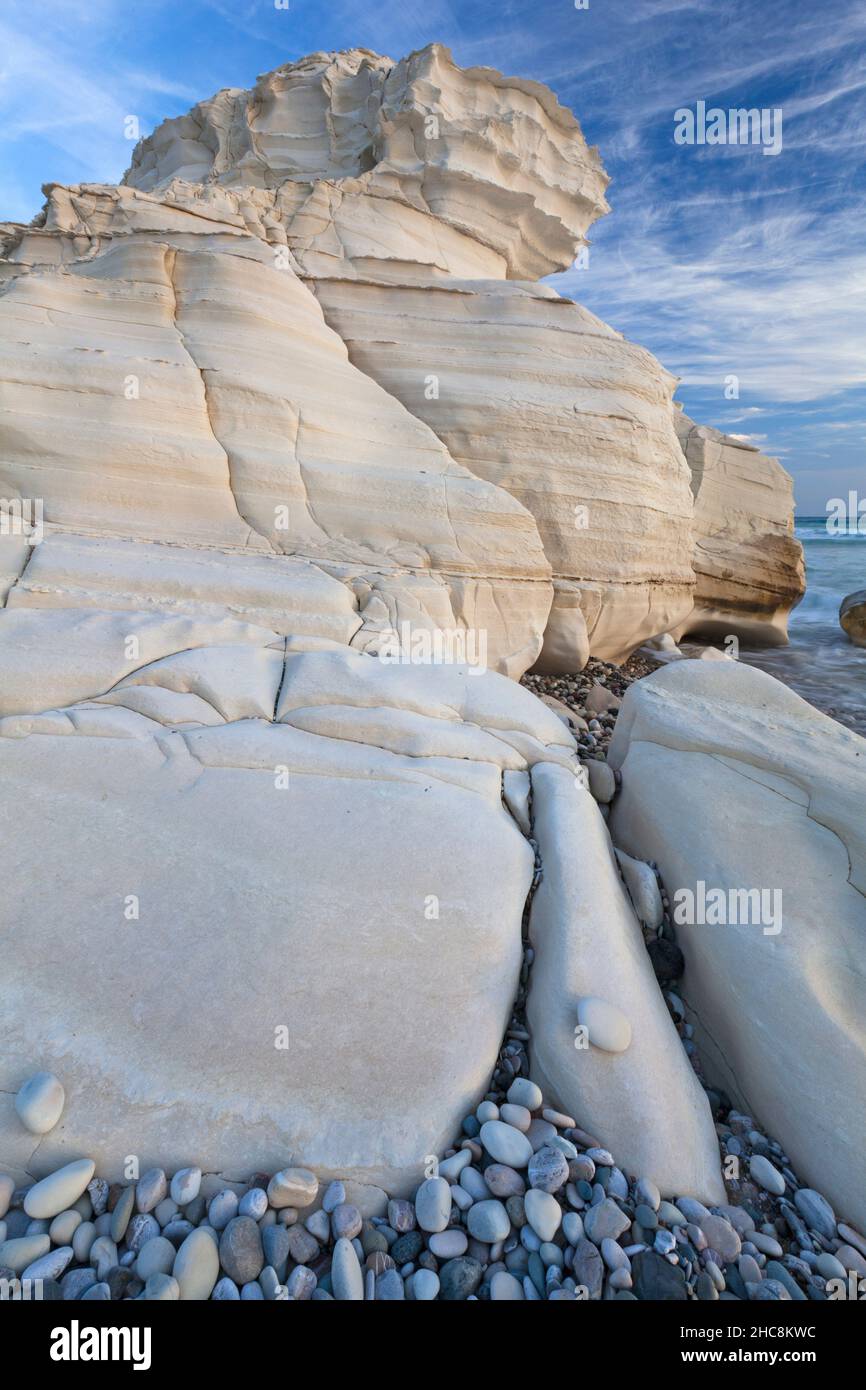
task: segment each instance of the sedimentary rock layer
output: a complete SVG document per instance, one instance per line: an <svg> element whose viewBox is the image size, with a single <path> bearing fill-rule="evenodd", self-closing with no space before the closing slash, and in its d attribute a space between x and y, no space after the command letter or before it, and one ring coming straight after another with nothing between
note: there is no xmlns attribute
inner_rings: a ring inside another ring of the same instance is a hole
<svg viewBox="0 0 866 1390"><path fill-rule="evenodd" d="M553 572L555 595L539 669L573 671L584 665L589 651L603 659L622 660L640 641L678 625L692 609L694 580L691 562L693 502L687 469L673 428L671 403L674 380L649 353L625 339L583 308L542 285L487 280L435 282L420 287L331 279L312 281L327 318L346 343L352 360L434 430L454 458L480 477L511 493L532 513Z"/></svg>
<svg viewBox="0 0 866 1390"><path fill-rule="evenodd" d="M691 471L694 506L695 551L693 559L696 581L693 612L672 630L679 637L694 633L717 638L733 634L752 643L778 645L787 641L787 616L805 592L805 571L802 547L793 534L793 481L777 460L761 453L754 445L705 426L697 425L680 411L675 412L675 425Z"/></svg>
<svg viewBox="0 0 866 1390"><path fill-rule="evenodd" d="M518 676L537 656L551 601L549 568L532 518L516 500L456 463L430 429L349 362L345 346L324 321L318 302L289 266L278 268L261 242L245 233L233 254L214 248L207 230L193 236L191 250L171 245L172 232L130 231L111 199L102 199L120 220L102 250L94 217L95 253L57 269L20 262L0 301L6 358L0 365L0 405L10 421L2 477L6 497L40 498L49 527L85 534L296 556L315 562L348 585L361 611L363 646L405 621L417 626L479 630L491 665ZM44 234L21 254L42 255L46 238L68 248L68 233Z"/></svg>
<svg viewBox="0 0 866 1390"><path fill-rule="evenodd" d="M596 150L588 148L577 121L544 86L483 68L459 69L447 49L434 43L397 63L363 49L315 54L262 76L252 90L225 89L184 116L167 121L137 147L125 183L148 191L166 187L174 180L264 191L261 199L249 198L287 229L290 244L310 273L363 274L373 268L403 276L407 266L424 266L427 273L537 277L569 265L590 224L608 209L603 196L607 181Z"/></svg>

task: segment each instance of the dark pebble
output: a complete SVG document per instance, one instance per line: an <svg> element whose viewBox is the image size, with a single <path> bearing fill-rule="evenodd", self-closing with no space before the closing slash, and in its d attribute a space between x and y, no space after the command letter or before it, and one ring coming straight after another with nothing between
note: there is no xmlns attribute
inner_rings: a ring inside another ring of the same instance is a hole
<svg viewBox="0 0 866 1390"><path fill-rule="evenodd" d="M446 1262L440 1270L440 1298L445 1301L463 1301L476 1292L481 1282L483 1272L481 1264L476 1260L466 1255Z"/></svg>

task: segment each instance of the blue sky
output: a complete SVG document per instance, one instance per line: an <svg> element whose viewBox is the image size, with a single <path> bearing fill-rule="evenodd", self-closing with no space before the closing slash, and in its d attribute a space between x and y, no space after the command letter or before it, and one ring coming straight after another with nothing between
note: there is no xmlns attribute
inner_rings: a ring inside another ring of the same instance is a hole
<svg viewBox="0 0 866 1390"><path fill-rule="evenodd" d="M366 46L396 58L435 39L448 44L461 64L486 64L544 81L574 110L613 178L608 196L613 212L594 228L588 268L556 276L553 283L652 351L682 380L678 397L697 419L751 438L793 472L800 512L823 514L827 498L866 488L866 7L861 0L591 0L584 11L571 0L411 0L380 6L355 0L291 0L288 11L260 0L0 0L0 219L29 220L40 208L42 182L117 181L130 160L123 118L138 115L143 133L222 86L251 86L257 74L314 50ZM717 107L781 108L784 149L777 157L764 156L760 147L676 145L673 112L701 101ZM734 373L740 380L740 399L725 400L725 379Z"/></svg>

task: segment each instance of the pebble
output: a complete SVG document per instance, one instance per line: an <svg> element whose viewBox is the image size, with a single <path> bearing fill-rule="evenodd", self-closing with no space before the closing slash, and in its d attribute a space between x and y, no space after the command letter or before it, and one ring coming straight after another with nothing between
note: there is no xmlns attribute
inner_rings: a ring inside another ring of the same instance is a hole
<svg viewBox="0 0 866 1390"><path fill-rule="evenodd" d="M542 1111L542 1119L559 1129L567 1129L574 1128L575 1124L573 1118L555 1110L545 1107Z"/></svg>
<svg viewBox="0 0 866 1390"><path fill-rule="evenodd" d="M90 1263L96 1268L98 1281L104 1281L111 1270L118 1265L118 1255L117 1244L108 1236L99 1236L92 1245L89 1256Z"/></svg>
<svg viewBox="0 0 866 1390"><path fill-rule="evenodd" d="M95 1165L90 1159L81 1159L71 1162L35 1184L27 1192L24 1199L24 1212L33 1219L50 1219L71 1206L82 1194L93 1176Z"/></svg>
<svg viewBox="0 0 866 1390"><path fill-rule="evenodd" d="M331 1267L331 1282L334 1298L339 1301L364 1301L364 1277L356 1251L351 1241L341 1237L335 1244Z"/></svg>
<svg viewBox="0 0 866 1390"><path fill-rule="evenodd" d="M240 1291L231 1279L227 1277L221 1277L214 1287L211 1297L213 1301L240 1301Z"/></svg>
<svg viewBox="0 0 866 1390"><path fill-rule="evenodd" d="M305 1301L310 1300L317 1287L317 1277L313 1270L298 1264L292 1271L286 1283L286 1287L289 1300L294 1301Z"/></svg>
<svg viewBox="0 0 866 1390"><path fill-rule="evenodd" d="M507 1103L500 1108L500 1117L503 1122L509 1124L523 1133L527 1132L532 1121L531 1112L524 1106Z"/></svg>
<svg viewBox="0 0 866 1390"><path fill-rule="evenodd" d="M11 1176L4 1174L0 1174L0 1219L6 1216L15 1190L15 1183Z"/></svg>
<svg viewBox="0 0 866 1390"><path fill-rule="evenodd" d="M441 1298L445 1301L463 1301L474 1295L481 1282L483 1271L481 1263L470 1256L464 1256L446 1262L439 1272Z"/></svg>
<svg viewBox="0 0 866 1390"><path fill-rule="evenodd" d="M532 1144L527 1136L503 1122L498 1120L485 1122L481 1129L480 1135L481 1141L493 1160L516 1169L526 1168L533 1154ZM465 1172L461 1177L461 1184L465 1176Z"/></svg>
<svg viewBox="0 0 866 1390"><path fill-rule="evenodd" d="M392 1229L399 1234L403 1234L413 1229L416 1223L415 1209L412 1202L402 1199L392 1199L388 1204L388 1222ZM446 1178L448 1174L441 1174L441 1168L438 1176Z"/></svg>
<svg viewBox="0 0 866 1390"><path fill-rule="evenodd" d="M129 1250L137 1254L144 1244L160 1233L159 1225L155 1218L149 1213L138 1213L130 1221L126 1234L126 1243Z"/></svg>
<svg viewBox="0 0 866 1390"><path fill-rule="evenodd" d="M71 1269L64 1276L61 1282L61 1293L64 1300L71 1301L79 1300L87 1289L91 1287L97 1282L95 1269L90 1267Z"/></svg>
<svg viewBox="0 0 866 1390"><path fill-rule="evenodd" d="M74 1209L68 1209L56 1216L52 1221L49 1228L49 1234L52 1244L59 1245L71 1244L76 1230L82 1223L82 1214Z"/></svg>
<svg viewBox="0 0 866 1390"><path fill-rule="evenodd" d="M304 1222L304 1226L308 1233L320 1243L327 1243L330 1236L332 1227L331 1220L328 1215L322 1208L311 1214ZM358 1233L357 1231L339 1231L334 1227L334 1236L347 1235L351 1238ZM359 1218L358 1230L360 1231L362 1223Z"/></svg>
<svg viewBox="0 0 866 1390"><path fill-rule="evenodd" d="M291 1257L297 1264L312 1265L321 1252L318 1242L303 1226L294 1225L288 1229L288 1248Z"/></svg>
<svg viewBox="0 0 866 1390"><path fill-rule="evenodd" d="M109 1231L111 1238L115 1243L119 1243L124 1237L132 1215L135 1199L135 1189L131 1185L123 1189L110 1215L109 1226Z"/></svg>
<svg viewBox="0 0 866 1390"><path fill-rule="evenodd" d="M165 1172L159 1168L153 1168L148 1170L140 1177L136 1186L136 1206L139 1213L148 1214L168 1195L168 1184Z"/></svg>
<svg viewBox="0 0 866 1390"><path fill-rule="evenodd" d="M221 1232L237 1214L239 1202L237 1194L229 1189L222 1189L211 1198L208 1208L208 1220L214 1231Z"/></svg>
<svg viewBox="0 0 866 1390"><path fill-rule="evenodd" d="M81 1296L81 1301L111 1301L111 1292L109 1286L106 1282L100 1282L94 1284L87 1288Z"/></svg>
<svg viewBox="0 0 866 1390"><path fill-rule="evenodd" d="M598 1246L605 1237L617 1239L629 1228L630 1220L613 1199L605 1198L585 1212L583 1222L587 1238Z"/></svg>
<svg viewBox="0 0 866 1390"><path fill-rule="evenodd" d="M446 1260L458 1257L465 1254L469 1244L467 1234L458 1228L454 1228L430 1235L428 1242L428 1248L437 1259Z"/></svg>
<svg viewBox="0 0 866 1390"><path fill-rule="evenodd" d="M710 1247L718 1252L726 1263L733 1261L741 1253L742 1243L740 1237L729 1222L722 1217L709 1214L696 1223L703 1232Z"/></svg>
<svg viewBox="0 0 866 1390"><path fill-rule="evenodd" d="M522 1177L515 1169L503 1164L491 1164L484 1170L484 1179L491 1193L498 1197L508 1197L514 1195L522 1195L525 1190L525 1183Z"/></svg>
<svg viewBox="0 0 866 1390"><path fill-rule="evenodd" d="M786 1187L785 1179L765 1156L756 1153L750 1158L749 1165L750 1176L764 1190L779 1197L784 1194Z"/></svg>
<svg viewBox="0 0 866 1390"><path fill-rule="evenodd" d="M469 1232L475 1239L487 1244L492 1244L506 1239L511 1229L510 1218L504 1205L495 1198L475 1203L468 1211L466 1219Z"/></svg>
<svg viewBox="0 0 866 1390"><path fill-rule="evenodd" d="M614 1160L609 1151L597 1146L591 1146L587 1149L587 1153L596 1166L614 1167Z"/></svg>
<svg viewBox="0 0 866 1390"><path fill-rule="evenodd" d="M289 1167L279 1172L272 1177L268 1186L267 1193L270 1205L277 1209L289 1207L297 1209L306 1207L312 1204L318 1194L318 1181L314 1173L308 1169L300 1167Z"/></svg>
<svg viewBox="0 0 866 1390"><path fill-rule="evenodd" d="M141 1296L145 1301L178 1301L182 1296L181 1289L177 1280L166 1272L161 1271L152 1273L146 1282L144 1290Z"/></svg>
<svg viewBox="0 0 866 1390"><path fill-rule="evenodd" d="M678 1207L671 1203L663 1200L659 1204L657 1208L658 1219L667 1226L683 1226L687 1224L687 1219L683 1213Z"/></svg>
<svg viewBox="0 0 866 1390"><path fill-rule="evenodd" d="M33 1280L42 1279L59 1279L73 1258L74 1253L71 1246L63 1246L46 1253L25 1267L21 1278Z"/></svg>
<svg viewBox="0 0 866 1390"><path fill-rule="evenodd" d="M187 1167L178 1171L171 1180L170 1187L170 1195L173 1201L177 1203L178 1207L184 1207L194 1200L199 1194L202 1178L202 1170L197 1167Z"/></svg>
<svg viewBox="0 0 866 1390"><path fill-rule="evenodd" d="M65 1090L59 1079L50 1072L39 1072L23 1084L15 1097L15 1108L21 1122L30 1133L41 1135L48 1133L58 1123L65 1104Z"/></svg>
<svg viewBox="0 0 866 1390"><path fill-rule="evenodd" d="M438 1298L440 1283L438 1274L428 1269L420 1269L411 1276L411 1284L414 1301L432 1301Z"/></svg>
<svg viewBox="0 0 866 1390"><path fill-rule="evenodd" d="M847 1279L847 1268L834 1256L827 1252L823 1252L818 1257L816 1267L819 1273L828 1279L836 1278Z"/></svg>
<svg viewBox="0 0 866 1390"><path fill-rule="evenodd" d="M788 1301L792 1298L789 1290L782 1282L771 1279L767 1279L758 1284L746 1285L750 1299L754 1301Z"/></svg>
<svg viewBox="0 0 866 1390"><path fill-rule="evenodd" d="M511 1084L507 1093L507 1100L510 1104L524 1107L531 1112L539 1110L543 1103L543 1094L538 1085L527 1078L518 1077Z"/></svg>
<svg viewBox="0 0 866 1390"><path fill-rule="evenodd" d="M216 1245L206 1229L200 1228L193 1231L184 1241L177 1253L172 1272L179 1286L181 1301L204 1300L209 1298L219 1276L219 1254Z"/></svg>
<svg viewBox="0 0 866 1390"><path fill-rule="evenodd" d="M807 1296L799 1287L787 1269L776 1260L769 1260L763 1273L763 1277L768 1280L782 1285L787 1291L788 1295L792 1301L805 1301Z"/></svg>
<svg viewBox="0 0 866 1390"><path fill-rule="evenodd" d="M239 1200L237 1212L238 1216L246 1216L258 1222L264 1216L268 1208L268 1200L266 1190L261 1187L252 1187L245 1192Z"/></svg>
<svg viewBox="0 0 866 1390"><path fill-rule="evenodd" d="M608 1001L595 996L585 996L578 1001L577 1010L578 1023L585 1028L590 1044L602 1050L614 1053L621 1053L626 1051L630 1045L632 1036L631 1026L627 1017L618 1007Z"/></svg>
<svg viewBox="0 0 866 1390"><path fill-rule="evenodd" d="M557 1192L568 1182L570 1170L568 1161L562 1152L550 1146L544 1146L535 1152L528 1163L528 1175L530 1186L551 1193Z"/></svg>
<svg viewBox="0 0 866 1390"><path fill-rule="evenodd" d="M345 1202L338 1205L331 1214L331 1225L335 1238L344 1238L353 1239L361 1234L363 1227L363 1220L360 1210L352 1203ZM412 1214L414 1223L414 1210Z"/></svg>
<svg viewBox="0 0 866 1390"><path fill-rule="evenodd" d="M844 1264L846 1270L852 1270L861 1277L866 1277L866 1258L850 1244L837 1246L836 1253L837 1259Z"/></svg>
<svg viewBox="0 0 866 1390"><path fill-rule="evenodd" d="M334 1211L336 1207L346 1202L346 1190L344 1184L338 1180L334 1180L328 1186L324 1194L323 1201L323 1210L330 1215Z"/></svg>
<svg viewBox="0 0 866 1390"><path fill-rule="evenodd" d="M135 1271L138 1277L146 1282L150 1276L155 1273L169 1274L172 1270L177 1253L172 1243L165 1237L161 1235L155 1237L144 1244L138 1254L135 1267Z"/></svg>
<svg viewBox="0 0 866 1390"><path fill-rule="evenodd" d="M581 1238L575 1247L572 1263L573 1272L578 1284L586 1288L590 1300L600 1298L604 1274L604 1264L598 1248L585 1238Z"/></svg>
<svg viewBox="0 0 866 1390"><path fill-rule="evenodd" d="M235 1283L242 1285L258 1278L265 1264L261 1233L256 1222L252 1217L238 1215L229 1221L222 1233L219 1245L219 1257L222 1268Z"/></svg>
<svg viewBox="0 0 866 1390"><path fill-rule="evenodd" d="M852 1227L842 1222L838 1222L838 1235L849 1246L853 1246L866 1259L866 1238ZM2 1202L0 1202L0 1215L2 1215Z"/></svg>
<svg viewBox="0 0 866 1390"><path fill-rule="evenodd" d="M617 860L636 914L645 925L655 931L662 923L665 916L657 876L649 864L628 855L619 850L615 850Z"/></svg>
<svg viewBox="0 0 866 1390"><path fill-rule="evenodd" d="M623 1269L630 1270L630 1263L629 1258L620 1244L608 1236L602 1240L600 1249L605 1265L612 1271Z"/></svg>
<svg viewBox="0 0 866 1390"><path fill-rule="evenodd" d="M437 1177L426 1180L419 1188L415 1197L415 1210L418 1226L424 1231L432 1233L444 1231L448 1225L451 1212L451 1194L449 1185L445 1179ZM465 1175L466 1169L461 1176L461 1183Z"/></svg>
<svg viewBox="0 0 866 1390"><path fill-rule="evenodd" d="M596 1170L594 1162L588 1155L584 1154L571 1161L569 1165L569 1170L572 1181L577 1182L582 1180L591 1182L595 1175Z"/></svg>
<svg viewBox="0 0 866 1390"><path fill-rule="evenodd" d="M375 1290L375 1299L379 1301L401 1301L405 1298L404 1283L397 1269L389 1269L376 1277Z"/></svg>
<svg viewBox="0 0 866 1390"><path fill-rule="evenodd" d="M110 1187L107 1181L99 1177L95 1177L88 1185L86 1190L92 1206L92 1214L95 1219L106 1212Z"/></svg>
<svg viewBox="0 0 866 1390"><path fill-rule="evenodd" d="M776 1239L761 1232L753 1231L749 1233L749 1241L760 1253L777 1258L781 1258L783 1253L781 1245Z"/></svg>
<svg viewBox="0 0 866 1390"><path fill-rule="evenodd" d="M591 758L582 764L588 775L589 789L596 801L606 804L611 802L616 792L616 783L613 769L604 761Z"/></svg>
<svg viewBox="0 0 866 1390"><path fill-rule="evenodd" d="M755 1260L751 1255L745 1254L741 1254L737 1262L737 1268L745 1284L761 1282L762 1274L760 1268Z"/></svg>
<svg viewBox="0 0 866 1390"><path fill-rule="evenodd" d="M808 1227L828 1239L834 1239L836 1232L836 1217L831 1206L822 1195L813 1189L801 1188L793 1198L797 1209Z"/></svg>
<svg viewBox="0 0 866 1390"><path fill-rule="evenodd" d="M499 1271L493 1275L490 1284L490 1301L524 1301L524 1292L522 1283L511 1273L504 1271Z"/></svg>
<svg viewBox="0 0 866 1390"><path fill-rule="evenodd" d="M179 1215L179 1209L177 1205L169 1196L163 1199L154 1210L153 1214L158 1223L161 1228L165 1226L175 1217Z"/></svg>
<svg viewBox="0 0 866 1390"><path fill-rule="evenodd" d="M569 1245L575 1246L584 1235L583 1221L579 1213L572 1211L566 1211L562 1218L562 1230Z"/></svg>
<svg viewBox="0 0 866 1390"><path fill-rule="evenodd" d="M653 1301L686 1301L688 1297L684 1272L679 1266L673 1265L657 1252L647 1250L636 1254L632 1261L632 1277L634 1291L638 1299Z"/></svg>
<svg viewBox="0 0 866 1390"><path fill-rule="evenodd" d="M524 1197L525 1217L542 1242L552 1241L561 1223L563 1214L562 1209L556 1199L549 1191L534 1187Z"/></svg>
<svg viewBox="0 0 866 1390"><path fill-rule="evenodd" d="M450 1183L457 1182L462 1171L471 1164L473 1157L472 1151L469 1147L459 1150L454 1154L439 1163L436 1175L444 1178Z"/></svg>

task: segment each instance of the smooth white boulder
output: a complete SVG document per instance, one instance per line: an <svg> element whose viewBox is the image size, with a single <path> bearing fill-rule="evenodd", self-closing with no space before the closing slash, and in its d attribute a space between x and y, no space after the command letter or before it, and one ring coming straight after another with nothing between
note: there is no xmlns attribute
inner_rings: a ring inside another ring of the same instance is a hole
<svg viewBox="0 0 866 1390"><path fill-rule="evenodd" d="M716 1137L708 1101L683 1049L654 976L638 922L619 875L606 825L591 794L561 767L539 765L533 769L534 832L545 871L532 899L529 936L535 952L527 1006L532 1073L550 1104L555 1104L612 1151L623 1169L652 1179L666 1196L685 1192L715 1204L725 1200ZM588 1043L578 1021L579 1000L590 997L607 1001L629 1021L632 1037L627 1050L614 1053Z"/></svg>
<svg viewBox="0 0 866 1390"><path fill-rule="evenodd" d="M862 1227L866 1221L866 1197L860 1178L863 1148L862 1116L866 1111L866 1041L862 1013L866 962L866 741L827 717L767 674L737 662L680 661L629 687L608 753L624 777L611 820L612 834L628 852L658 862L686 966L681 989L708 1074L787 1151L796 1172L829 1198L840 1217Z"/></svg>
<svg viewBox="0 0 866 1390"><path fill-rule="evenodd" d="M336 1175L403 1192L417 1184L426 1154L442 1153L485 1092L509 1016L521 963L521 914L533 872L533 851L502 802L502 769L548 757L574 763L573 740L559 720L526 690L500 676L445 667L397 667L345 650L286 653L284 673L273 673L270 716L182 726L93 701L0 723L0 800L15 822L20 846L7 883L9 929L0 962L4 999L0 1085L11 1091L34 1062L55 1056L68 1086L63 1124L41 1141L33 1159L38 1177L88 1146L105 1177L120 1177L126 1153L171 1172L188 1164L227 1176L282 1169L288 1152L323 1181ZM158 659L137 673L185 691L206 690L209 706L233 713L256 645L240 642L231 659L204 670L201 649ZM380 729L410 713L416 724L406 755L385 750L376 741ZM47 854L67 885L63 916L49 910L53 881L37 870ZM306 732L285 722L329 707L334 713L330 734ZM459 732L483 743L483 757L449 757L451 742ZM122 986L130 968L124 941L136 939L134 1000ZM455 1016L443 1030L442 999L451 999ZM334 865L345 865L341 895L334 894ZM100 989L93 988L93 960L101 961ZM378 727L363 723L367 710L377 708ZM208 978L205 997L190 983Z"/></svg>

